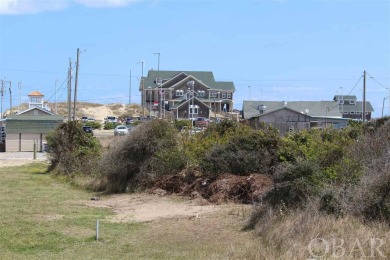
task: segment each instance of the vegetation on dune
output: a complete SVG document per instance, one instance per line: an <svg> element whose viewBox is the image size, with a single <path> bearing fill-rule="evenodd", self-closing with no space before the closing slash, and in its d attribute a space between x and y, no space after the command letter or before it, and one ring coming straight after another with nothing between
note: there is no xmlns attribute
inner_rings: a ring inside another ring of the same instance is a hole
<svg viewBox="0 0 390 260"><path fill-rule="evenodd" d="M211 124L204 132L193 134L188 131L177 131L187 124L177 122L173 124L164 120L145 122L136 127L130 136L118 139L116 143L111 143L101 154L95 139L88 139L72 128L63 124L50 139L52 169L68 175L75 171L87 175L91 173L91 165L84 162L94 161L94 179L100 181L98 187L109 192L123 192L148 187L147 182L156 183L168 191L190 194L193 189L210 201L217 201L221 197L247 203L255 202L255 207L248 221L246 228L253 229L264 239L265 244L277 245L276 253L266 250L270 248L265 245L263 257L289 258L295 256L310 257L308 250L298 252L319 234L324 239L331 239L333 233L349 241L355 238L365 241L363 234L369 233L382 239L389 230L390 219L390 123L389 117L373 122L363 124L351 122L350 126L341 130L329 129L303 131L280 137L275 129L264 127L258 131L232 121L224 121L218 124ZM265 173L269 179L261 177L261 182L273 186L268 189L255 183L252 174ZM307 233L307 238L300 237L300 232ZM77 164L78 158L84 158L82 163ZM323 256L332 257L331 251ZM390 256L390 252L385 250L385 256Z"/></svg>
<svg viewBox="0 0 390 260"><path fill-rule="evenodd" d="M59 125L56 130L47 136L48 149L49 149L48 157L50 162L49 171L55 170L57 173L71 176L78 173L89 175L93 173L95 163L99 160L101 153L101 147L99 141L90 134L86 133L82 130L82 124L76 121L71 121Z"/></svg>

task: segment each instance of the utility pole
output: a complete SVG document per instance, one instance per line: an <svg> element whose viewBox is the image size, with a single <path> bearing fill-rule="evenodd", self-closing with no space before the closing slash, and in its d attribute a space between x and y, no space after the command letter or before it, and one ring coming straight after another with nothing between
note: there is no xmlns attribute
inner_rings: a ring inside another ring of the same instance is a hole
<svg viewBox="0 0 390 260"><path fill-rule="evenodd" d="M1 91L0 89L1 95L1 113L0 117L2 120L3 116L3 105L4 89L4 82L2 79L1 84Z"/></svg>
<svg viewBox="0 0 390 260"><path fill-rule="evenodd" d="M77 53L76 66L75 85L74 94L74 99L73 116L73 120L76 120L76 111L77 95L78 79L79 62L79 56L80 52L78 47L77 49Z"/></svg>
<svg viewBox="0 0 390 260"><path fill-rule="evenodd" d="M18 112L20 112L20 106L22 102L21 99L22 94L21 93L22 86L22 82L19 81L18 83L19 97L19 101Z"/></svg>
<svg viewBox="0 0 390 260"><path fill-rule="evenodd" d="M364 69L363 78L363 107L362 116L363 118L362 117L363 124L365 122L366 118L366 72Z"/></svg>
<svg viewBox="0 0 390 260"><path fill-rule="evenodd" d="M158 55L158 70L159 72L160 62L160 52L156 53L154 53L154 55Z"/></svg>
<svg viewBox="0 0 390 260"><path fill-rule="evenodd" d="M142 65L141 83L141 104L143 117L145 117L145 115L144 106L146 102L143 101L147 99L145 99L144 86L143 72L144 68L144 61L141 61L137 63Z"/></svg>
<svg viewBox="0 0 390 260"><path fill-rule="evenodd" d="M10 100L10 115L12 115L12 90L11 89L12 85L10 80L9 82L9 86Z"/></svg>
<svg viewBox="0 0 390 260"><path fill-rule="evenodd" d="M57 81L58 81L56 78L55 83L55 111L56 115L58 111L57 100Z"/></svg>
<svg viewBox="0 0 390 260"><path fill-rule="evenodd" d="M129 86L129 106L131 103L131 87L132 83L131 80L132 82L131 69L130 71Z"/></svg>
<svg viewBox="0 0 390 260"><path fill-rule="evenodd" d="M68 98L67 96L68 104L68 122L72 121L71 120L71 88L72 72L72 67L71 60L69 57L69 61L68 78Z"/></svg>

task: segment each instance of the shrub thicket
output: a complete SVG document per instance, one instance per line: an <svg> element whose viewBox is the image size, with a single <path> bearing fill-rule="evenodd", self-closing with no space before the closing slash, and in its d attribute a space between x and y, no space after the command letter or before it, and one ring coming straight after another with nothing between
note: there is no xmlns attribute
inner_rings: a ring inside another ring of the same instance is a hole
<svg viewBox="0 0 390 260"><path fill-rule="evenodd" d="M96 121L94 122L87 122L83 125L88 126L90 126L94 129L101 129L102 125L102 124Z"/></svg>
<svg viewBox="0 0 390 260"><path fill-rule="evenodd" d="M120 123L116 123L108 122L109 123L105 123L103 128L104 130L108 130L115 129L116 126L120 125Z"/></svg>
<svg viewBox="0 0 390 260"><path fill-rule="evenodd" d="M108 191L113 192L124 192L129 186L131 180L135 180L135 177L140 174L145 174L145 172L141 172L141 168L144 171L153 167L144 166L151 163L148 161L152 158L163 158L164 151L169 151L177 146L177 138L178 132L169 122L162 120L155 120L153 121L146 122L136 127L132 133L115 144L105 155L101 163L101 168L103 175L107 178L108 184ZM154 169L158 169L159 165L157 164Z"/></svg>
<svg viewBox="0 0 390 260"><path fill-rule="evenodd" d="M215 131L223 136L228 136L226 143L215 145L206 153L200 165L203 171L216 174L221 173L231 173L239 175L247 175L256 172L267 173L271 174L278 161L277 152L279 141L279 137L276 131L270 130L264 131L250 130L245 133L244 131L235 131L231 132L230 127L226 127L222 126L219 130L217 126Z"/></svg>
<svg viewBox="0 0 390 260"><path fill-rule="evenodd" d="M94 166L101 152L99 143L95 137L88 133L85 133L82 129L82 125L81 123L74 121L60 124L55 130L47 136L47 141L49 149L48 156L50 162L49 171L56 169L58 173L70 175L76 173L81 172L85 174L90 174L95 168Z"/></svg>

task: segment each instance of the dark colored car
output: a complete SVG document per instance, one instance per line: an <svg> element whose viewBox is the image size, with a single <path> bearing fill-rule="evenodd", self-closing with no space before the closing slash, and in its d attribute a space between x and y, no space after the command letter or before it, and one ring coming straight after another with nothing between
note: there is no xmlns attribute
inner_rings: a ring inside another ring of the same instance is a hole
<svg viewBox="0 0 390 260"><path fill-rule="evenodd" d="M89 133L93 135L93 128L90 126L82 126L82 130L87 133Z"/></svg>
<svg viewBox="0 0 390 260"><path fill-rule="evenodd" d="M133 118L126 118L126 124L130 124L134 123L134 122Z"/></svg>

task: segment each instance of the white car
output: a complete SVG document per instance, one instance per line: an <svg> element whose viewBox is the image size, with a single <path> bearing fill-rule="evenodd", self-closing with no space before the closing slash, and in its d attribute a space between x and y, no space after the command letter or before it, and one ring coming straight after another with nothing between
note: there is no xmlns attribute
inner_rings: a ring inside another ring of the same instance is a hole
<svg viewBox="0 0 390 260"><path fill-rule="evenodd" d="M120 135L125 135L129 133L129 128L127 126L123 125L118 125L114 130L114 134L115 136Z"/></svg>

